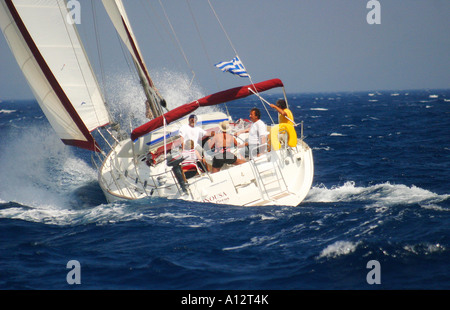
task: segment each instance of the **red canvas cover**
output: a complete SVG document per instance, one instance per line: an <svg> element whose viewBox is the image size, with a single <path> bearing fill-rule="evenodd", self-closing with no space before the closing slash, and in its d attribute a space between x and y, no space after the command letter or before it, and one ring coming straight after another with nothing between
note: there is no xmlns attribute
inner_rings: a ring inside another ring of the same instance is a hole
<svg viewBox="0 0 450 310"><path fill-rule="evenodd" d="M135 140L144 135L163 126L163 116L166 120L166 124L168 124L191 113L201 106L209 106L223 103L246 97L254 93L250 89L256 92L263 92L276 87L283 87L283 82L279 79L273 79L245 86L238 87L212 94L192 102L176 108L166 113L162 116L158 117L139 127L133 130L130 139Z"/></svg>

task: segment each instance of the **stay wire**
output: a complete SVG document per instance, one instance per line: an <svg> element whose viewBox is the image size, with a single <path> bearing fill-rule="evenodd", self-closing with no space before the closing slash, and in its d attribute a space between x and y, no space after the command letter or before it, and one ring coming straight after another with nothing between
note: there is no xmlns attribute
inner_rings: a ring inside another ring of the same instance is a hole
<svg viewBox="0 0 450 310"><path fill-rule="evenodd" d="M230 37L227 32L214 8L211 3L210 0L207 0L209 5L217 20L229 43L234 52L236 56L240 59L245 71L247 72L250 81L254 88L256 92L256 94L259 94L255 86L251 76L248 72L244 64L244 63L238 53ZM262 96L258 96L263 106L270 118L272 122L273 124L274 122L263 100L261 100Z"/></svg>

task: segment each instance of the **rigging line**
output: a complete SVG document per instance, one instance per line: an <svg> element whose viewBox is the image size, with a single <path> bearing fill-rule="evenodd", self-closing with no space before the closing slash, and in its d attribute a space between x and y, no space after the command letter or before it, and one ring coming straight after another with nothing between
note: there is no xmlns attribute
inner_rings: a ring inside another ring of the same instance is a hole
<svg viewBox="0 0 450 310"><path fill-rule="evenodd" d="M210 65L211 65L210 68L211 72L213 72L212 66L213 64L209 55L207 51L206 46L200 32L197 21L191 7L190 2L189 0L186 0L191 16L194 22L195 27L201 43L203 49ZM218 88L219 88L219 84L216 76L213 74L216 83Z"/></svg>
<svg viewBox="0 0 450 310"><path fill-rule="evenodd" d="M158 35L159 39L164 46L173 64L177 64L177 67L179 67L178 61L176 59L173 54L172 48L169 48L169 44L165 37L165 33L166 34L170 35L170 33L165 26L163 22L156 9L152 5L151 1L147 1L141 0L140 1L148 20L150 21L153 27L149 31L155 31ZM169 40L169 42L173 44L173 41ZM148 3L149 9L147 6Z"/></svg>
<svg viewBox="0 0 450 310"><path fill-rule="evenodd" d="M160 6L161 6L166 19L169 25L176 40L178 47L184 58L186 63L190 69L193 75L191 81L189 85L189 89L191 87L196 75L190 64L184 51L179 40L167 14L165 8L162 3L161 0L159 0Z"/></svg>
<svg viewBox="0 0 450 310"><path fill-rule="evenodd" d="M272 104L271 103L264 99L261 95L250 88L247 89L249 90L257 96L259 97L262 102L267 104L268 105ZM286 116L285 117L285 118L292 122L294 127L296 127L302 123L303 122L297 123L296 123L290 118ZM273 121L273 120L269 113L269 115L273 123L276 124Z"/></svg>
<svg viewBox="0 0 450 310"><path fill-rule="evenodd" d="M254 83L250 74L248 74L248 71L245 66L244 63L238 53L232 42L219 17L211 3L210 0L207 0L211 9L215 16L224 33L228 40L230 45L234 51L235 55L240 59L245 71L247 72L249 79L252 85L254 86ZM260 97L261 102L262 102L265 109L270 118L272 119L269 112Z"/></svg>
<svg viewBox="0 0 450 310"><path fill-rule="evenodd" d="M219 17L211 3L210 0L207 0L211 9L215 16L217 20L229 42L229 43L235 54L241 61L241 62L243 65L245 70L249 76L250 82L251 82L253 86L254 84L251 77L251 76L246 69L240 56L239 56L237 51L232 42Z"/></svg>
<svg viewBox="0 0 450 310"><path fill-rule="evenodd" d="M210 1L211 0L208 0L209 5L215 16L217 20L229 42L236 55L238 55L238 54L230 38L217 14Z"/></svg>
<svg viewBox="0 0 450 310"><path fill-rule="evenodd" d="M122 54L122 55L130 73L134 78L136 80L140 82L140 80L139 76L137 72L136 66L131 63L134 62L130 53L126 47L124 42L122 40L118 32L116 30L116 35Z"/></svg>
<svg viewBox="0 0 450 310"><path fill-rule="evenodd" d="M220 86L217 77L214 73L213 68L214 67L210 57L203 39L196 19L191 7L190 2L189 0L186 0L190 13L194 22L195 27L199 37L203 49L208 60L210 71L216 83L217 89L220 89ZM224 103L228 117L230 115L227 104L225 103Z"/></svg>
<svg viewBox="0 0 450 310"><path fill-rule="evenodd" d="M270 105L270 102L269 102L262 97L259 93L259 91L258 93L255 87L255 92L253 89L249 88L247 89L250 91L258 97L263 104L264 107L272 122L272 124L276 124L275 123L265 104ZM289 117L288 119L290 120Z"/></svg>

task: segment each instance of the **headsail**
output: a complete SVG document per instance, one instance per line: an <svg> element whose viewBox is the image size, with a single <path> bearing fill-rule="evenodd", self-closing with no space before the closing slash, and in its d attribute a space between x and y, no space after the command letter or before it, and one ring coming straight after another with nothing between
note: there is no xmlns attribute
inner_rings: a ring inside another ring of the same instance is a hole
<svg viewBox="0 0 450 310"><path fill-rule="evenodd" d="M65 1L23 0L5 0L0 2L0 25L6 39L38 102L53 128L65 144L98 151L98 147L90 132L111 122L96 79L74 24L67 22L68 12Z"/></svg>
<svg viewBox="0 0 450 310"><path fill-rule="evenodd" d="M166 120L166 124L168 124L187 115L202 106L209 106L223 103L246 97L256 92L263 92L276 87L283 87L282 81L278 79L273 79L262 82L235 88L219 92L180 106L149 122L133 130L130 139L135 140L144 135L163 126L165 117Z"/></svg>
<svg viewBox="0 0 450 310"><path fill-rule="evenodd" d="M128 18L123 4L121 0L103 0L103 4L113 24L122 40L132 56L143 86L150 108L152 114L150 118L154 118L163 114L162 106L165 106L165 101L159 93L153 83L146 66L135 36Z"/></svg>

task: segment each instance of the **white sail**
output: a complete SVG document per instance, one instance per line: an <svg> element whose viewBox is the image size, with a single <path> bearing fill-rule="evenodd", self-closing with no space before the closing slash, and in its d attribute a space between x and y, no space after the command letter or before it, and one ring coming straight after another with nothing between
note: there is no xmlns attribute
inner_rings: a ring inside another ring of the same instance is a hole
<svg viewBox="0 0 450 310"><path fill-rule="evenodd" d="M144 89L152 110L153 118L162 114L162 110L160 105L163 99L158 92L151 79L146 65L130 23L123 4L121 0L102 0L105 8L116 30L133 58L140 77L144 84Z"/></svg>
<svg viewBox="0 0 450 310"><path fill-rule="evenodd" d="M79 37L74 23L68 23L69 13L64 0L5 0L0 2L0 25L6 39L37 100L50 123L64 143L92 150L98 150L90 131L110 123L109 114L107 110L96 79Z"/></svg>

